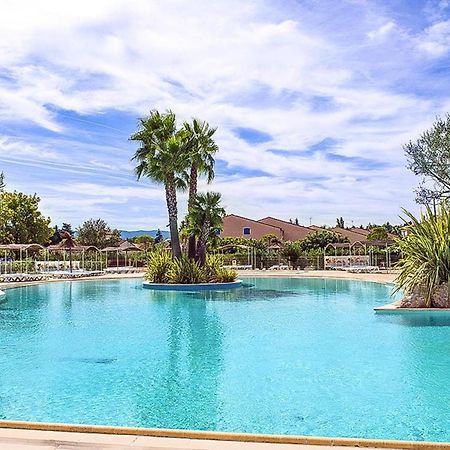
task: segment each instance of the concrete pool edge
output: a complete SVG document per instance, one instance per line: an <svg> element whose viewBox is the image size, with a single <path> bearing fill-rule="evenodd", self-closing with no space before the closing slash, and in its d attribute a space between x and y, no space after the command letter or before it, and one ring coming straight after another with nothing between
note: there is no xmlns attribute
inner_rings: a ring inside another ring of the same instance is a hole
<svg viewBox="0 0 450 450"><path fill-rule="evenodd" d="M390 440L355 438L328 437L308 436L237 433L189 430L124 427L119 427L96 425L66 424L58 423L14 421L0 420L0 429L58 432L83 433L105 435L136 436L166 438L231 442L254 443L283 444L352 447L396 449L450 449L450 442L405 441L401 440Z"/></svg>

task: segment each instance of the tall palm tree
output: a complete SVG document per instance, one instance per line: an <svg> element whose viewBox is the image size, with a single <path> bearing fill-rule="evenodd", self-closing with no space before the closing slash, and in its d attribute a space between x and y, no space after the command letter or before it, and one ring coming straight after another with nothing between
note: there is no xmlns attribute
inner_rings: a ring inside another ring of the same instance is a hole
<svg viewBox="0 0 450 450"><path fill-rule="evenodd" d="M206 194L202 193L198 194L194 197L192 207L189 216L189 220L191 228L191 233L198 238L196 253L196 258L200 265L200 266L204 266L206 258L207 241L222 225L225 212L224 208L220 206L221 198L221 194L214 192L207 192Z"/></svg>
<svg viewBox="0 0 450 450"><path fill-rule="evenodd" d="M175 114L169 110L163 114L157 111L151 111L150 116L146 118L140 119L140 129L131 136L130 140L139 141L140 146L131 160L138 162L135 171L138 180L144 176L157 183L164 185L171 237L172 254L178 259L181 255L181 250L179 238L178 225L177 190L186 188L185 180L187 176L186 170L189 166L189 136L185 130L177 131L176 126Z"/></svg>
<svg viewBox="0 0 450 450"><path fill-rule="evenodd" d="M218 151L218 147L213 137L217 129L210 126L207 122L194 118L191 123L187 122L184 123L184 129L188 134L190 141L190 169L188 179L189 186L188 203L188 211L192 210L194 199L197 193L198 179L199 175L205 175L209 184L214 179L214 169L215 161L213 155ZM188 254L189 258L194 259L196 252L196 239L195 235L190 235L188 243Z"/></svg>

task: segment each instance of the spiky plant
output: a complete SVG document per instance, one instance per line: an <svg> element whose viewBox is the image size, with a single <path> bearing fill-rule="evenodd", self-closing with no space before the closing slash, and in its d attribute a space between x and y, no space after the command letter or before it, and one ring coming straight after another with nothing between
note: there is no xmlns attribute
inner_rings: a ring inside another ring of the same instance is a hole
<svg viewBox="0 0 450 450"><path fill-rule="evenodd" d="M196 261L189 259L187 256L183 255L179 258L174 260L168 272L168 279L169 283L178 284L192 284L204 282L204 274L198 263Z"/></svg>
<svg viewBox="0 0 450 450"><path fill-rule="evenodd" d="M406 238L397 242L403 257L395 267L400 270L396 280L397 286L396 291L402 290L407 293L419 291L424 293L426 307L432 306L433 295L439 286L450 281L450 209L442 204L435 215L429 208L418 218L404 209L404 212L411 223L406 226L407 234Z"/></svg>
<svg viewBox="0 0 450 450"><path fill-rule="evenodd" d="M167 283L169 280L168 274L173 262L172 254L163 248L159 248L151 253L148 259L147 269L145 275L145 279L150 282L157 283Z"/></svg>

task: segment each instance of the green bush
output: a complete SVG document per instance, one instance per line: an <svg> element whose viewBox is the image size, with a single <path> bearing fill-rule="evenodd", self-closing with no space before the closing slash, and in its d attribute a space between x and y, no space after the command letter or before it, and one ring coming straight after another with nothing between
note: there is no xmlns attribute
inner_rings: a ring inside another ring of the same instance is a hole
<svg viewBox="0 0 450 450"><path fill-rule="evenodd" d="M404 211L412 223L407 226L408 234L406 238L396 241L403 256L395 266L400 271L396 279L397 285L396 291L401 290L408 294L417 291L424 292L426 305L432 306L432 298L439 286L450 281L450 209L442 205L435 216L429 208L420 218L414 217L411 213Z"/></svg>
<svg viewBox="0 0 450 450"><path fill-rule="evenodd" d="M238 275L236 271L232 269L221 267L216 273L216 282L221 283L232 282L236 281Z"/></svg>
<svg viewBox="0 0 450 450"><path fill-rule="evenodd" d="M205 281L204 273L197 262L188 258L184 254L181 258L173 260L170 268L168 272L168 282L175 284L189 284L200 283Z"/></svg>
<svg viewBox="0 0 450 450"><path fill-rule="evenodd" d="M237 280L237 272L231 269L223 268L223 258L218 255L208 255L203 270L204 278L205 282L231 282Z"/></svg>
<svg viewBox="0 0 450 450"><path fill-rule="evenodd" d="M169 251L159 249L150 254L146 271L145 278L148 282L159 283L186 284L217 282L220 283L231 282L237 280L237 272L231 269L223 268L222 258L218 255L207 255L205 266L201 268L198 263L183 256L178 259L173 259Z"/></svg>
<svg viewBox="0 0 450 450"><path fill-rule="evenodd" d="M174 261L172 257L171 253L163 249L158 249L150 254L148 260L147 269L145 275L145 279L150 282L157 283L169 283L169 273L173 265Z"/></svg>

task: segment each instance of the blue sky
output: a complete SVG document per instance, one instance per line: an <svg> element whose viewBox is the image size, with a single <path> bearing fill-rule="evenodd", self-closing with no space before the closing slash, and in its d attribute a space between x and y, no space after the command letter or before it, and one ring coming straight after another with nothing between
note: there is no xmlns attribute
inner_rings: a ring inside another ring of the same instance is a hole
<svg viewBox="0 0 450 450"><path fill-rule="evenodd" d="M401 206L417 211L413 191L418 181L405 167L402 145L430 126L436 116L450 111L450 6L448 1L389 0L383 1L236 1L232 0L200 1L99 0L70 3L53 0L37 2L18 0L0 3L0 170L4 171L10 188L41 195L43 211L56 223L69 222L76 226L89 217L104 217L112 226L127 229L165 227L167 220L162 187L134 180L130 159L135 145L127 140L137 126L137 119L153 108L174 110L181 121L197 116L218 127L217 176L210 189L221 191L228 212L258 218L270 215L286 219L297 217L301 223L334 224L336 216L343 216L348 223L397 222Z"/></svg>

